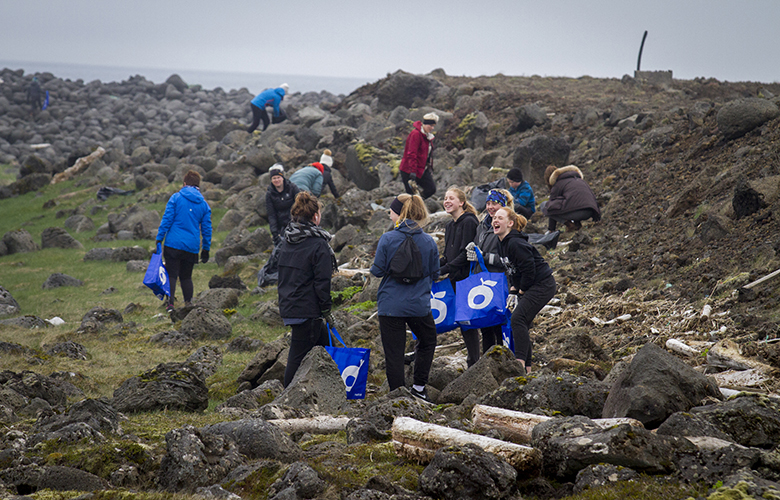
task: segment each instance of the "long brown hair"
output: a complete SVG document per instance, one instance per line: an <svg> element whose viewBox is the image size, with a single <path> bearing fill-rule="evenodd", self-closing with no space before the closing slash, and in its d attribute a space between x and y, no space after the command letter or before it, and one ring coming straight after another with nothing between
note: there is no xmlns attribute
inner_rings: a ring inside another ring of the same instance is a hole
<svg viewBox="0 0 780 500"><path fill-rule="evenodd" d="M418 223L418 225L422 226L426 224L428 219L428 211L422 198L418 195L412 195L405 193L398 195L397 199L403 204L399 217L399 221L406 219L410 219Z"/></svg>
<svg viewBox="0 0 780 500"><path fill-rule="evenodd" d="M318 199L307 191L302 191L297 194L293 205L290 212L293 220L297 222L313 222L313 218L320 210L320 204Z"/></svg>
<svg viewBox="0 0 780 500"><path fill-rule="evenodd" d="M447 189L447 191L452 191L457 197L459 201L463 203L462 207L464 212L469 212L476 216L478 215L477 211L473 205L469 202L466 196L465 192L456 186L452 186Z"/></svg>

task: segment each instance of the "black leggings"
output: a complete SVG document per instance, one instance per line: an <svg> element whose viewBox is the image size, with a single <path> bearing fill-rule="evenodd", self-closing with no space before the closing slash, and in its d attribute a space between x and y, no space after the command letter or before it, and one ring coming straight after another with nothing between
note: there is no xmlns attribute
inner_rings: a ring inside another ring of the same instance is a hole
<svg viewBox="0 0 780 500"><path fill-rule="evenodd" d="M170 296L169 303L173 304L174 302L176 283L178 279L181 283L181 288L185 304L191 302L194 291L194 285L192 279L192 274L194 266L198 259L198 255L181 250L164 247L163 255L170 282Z"/></svg>
<svg viewBox="0 0 780 500"><path fill-rule="evenodd" d="M420 190L420 196L424 199L426 199L433 195L436 191L436 185L430 168L426 168L422 177L419 179L406 172L400 171L401 179L404 185L406 193L411 194L415 194L409 183L410 180L414 180Z"/></svg>
<svg viewBox="0 0 780 500"><path fill-rule="evenodd" d="M300 324L290 325L292 330L291 335L290 347L284 377L284 387L287 387L292 381L302 361L315 345L329 346L327 329L325 321L321 318L317 319L308 319L304 322Z"/></svg>
<svg viewBox="0 0 780 500"><path fill-rule="evenodd" d="M263 131L266 130L270 122L269 117L265 108L261 108L253 104L250 104L253 115L253 120L251 126L246 130L250 133L257 129L261 120L262 120L263 124Z"/></svg>

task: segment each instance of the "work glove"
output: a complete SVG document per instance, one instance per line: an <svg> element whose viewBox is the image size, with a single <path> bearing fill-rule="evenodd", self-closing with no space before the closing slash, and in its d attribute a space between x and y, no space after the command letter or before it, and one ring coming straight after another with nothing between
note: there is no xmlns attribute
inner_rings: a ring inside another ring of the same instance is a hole
<svg viewBox="0 0 780 500"><path fill-rule="evenodd" d="M508 296L506 305L507 309L511 312L513 312L517 305L519 300L516 292L511 292Z"/></svg>
<svg viewBox="0 0 780 500"><path fill-rule="evenodd" d="M419 194L419 191L417 183L414 179L409 179L408 183L414 195L415 194Z"/></svg>
<svg viewBox="0 0 780 500"><path fill-rule="evenodd" d="M331 311L325 311L321 314L323 314L324 320L328 323L329 327L338 331L339 329L336 323L336 321Z"/></svg>
<svg viewBox="0 0 780 500"><path fill-rule="evenodd" d="M477 259L477 255L475 250L476 246L475 246L474 242L470 242L466 247L466 257L469 262L475 262L479 259Z"/></svg>
<svg viewBox="0 0 780 500"><path fill-rule="evenodd" d="M156 249L155 253L160 254L161 254L162 249L162 241L158 241L160 240L156 241Z"/></svg>
<svg viewBox="0 0 780 500"><path fill-rule="evenodd" d="M204 264L208 262L209 258L209 250L205 250L205 249L201 251L201 262L204 263Z"/></svg>

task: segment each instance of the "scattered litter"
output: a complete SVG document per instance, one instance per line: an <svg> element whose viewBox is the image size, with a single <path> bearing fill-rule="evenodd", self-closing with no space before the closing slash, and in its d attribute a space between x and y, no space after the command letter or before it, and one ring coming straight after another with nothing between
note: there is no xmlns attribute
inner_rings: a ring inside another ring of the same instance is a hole
<svg viewBox="0 0 780 500"><path fill-rule="evenodd" d="M29 147L34 150L37 150L44 149L50 146L50 144L48 143L39 143L37 144L31 144Z"/></svg>
<svg viewBox="0 0 780 500"><path fill-rule="evenodd" d="M547 305L546 305L540 310L540 314L545 314L551 316L555 316L559 314L563 311L563 308L555 306Z"/></svg>
<svg viewBox="0 0 780 500"><path fill-rule="evenodd" d="M668 339L666 342L666 348L672 351L686 356L693 357L700 355L702 352L698 350L677 339Z"/></svg>
<svg viewBox="0 0 780 500"><path fill-rule="evenodd" d="M589 320L598 326L604 326L624 322L632 318L632 314L624 314L613 319L606 321L602 320L597 317L591 317Z"/></svg>
<svg viewBox="0 0 780 500"><path fill-rule="evenodd" d="M45 320L49 323L54 326L58 326L63 324L66 322L61 318L55 315L55 317Z"/></svg>

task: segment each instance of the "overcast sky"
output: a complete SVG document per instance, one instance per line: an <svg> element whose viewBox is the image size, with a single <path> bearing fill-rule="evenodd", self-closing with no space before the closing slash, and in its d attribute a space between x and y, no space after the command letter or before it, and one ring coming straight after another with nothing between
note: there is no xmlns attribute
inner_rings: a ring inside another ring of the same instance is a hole
<svg viewBox="0 0 780 500"><path fill-rule="evenodd" d="M634 72L643 31L649 31L641 63L644 70L673 70L675 78L713 77L720 80L780 82L780 3L776 0L725 1L721 0L576 0L566 1L544 0L394 0L390 1L350 0L322 2L311 0L121 0L0 0L0 60L140 67L366 78L371 82L399 69L422 75L440 67L451 75L516 75L620 77Z"/></svg>

